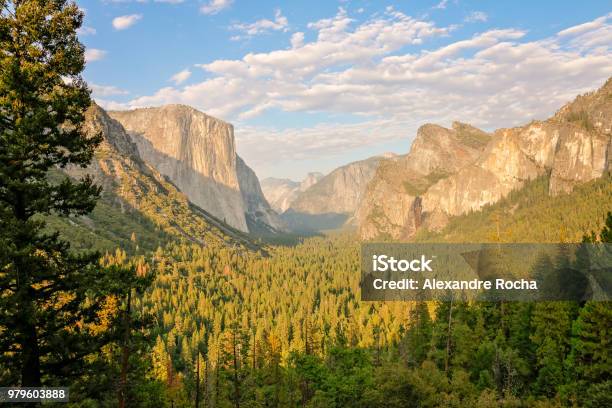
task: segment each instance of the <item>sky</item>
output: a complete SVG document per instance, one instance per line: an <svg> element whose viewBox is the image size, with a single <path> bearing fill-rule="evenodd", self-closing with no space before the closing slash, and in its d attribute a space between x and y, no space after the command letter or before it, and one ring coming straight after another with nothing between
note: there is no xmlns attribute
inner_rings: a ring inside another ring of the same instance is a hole
<svg viewBox="0 0 612 408"><path fill-rule="evenodd" d="M343 164L388 152L407 154L419 126L430 122L449 127L455 119L488 130L522 125L534 119L545 119L578 94L598 88L612 75L612 8L608 1L531 1L440 0L426 1L326 0L290 1L246 0L76 0L85 13L85 22L78 35L86 47L86 67L84 75L99 105L112 110L182 103L234 124L237 151L262 179L269 176L300 180L310 171L328 172Z"/></svg>

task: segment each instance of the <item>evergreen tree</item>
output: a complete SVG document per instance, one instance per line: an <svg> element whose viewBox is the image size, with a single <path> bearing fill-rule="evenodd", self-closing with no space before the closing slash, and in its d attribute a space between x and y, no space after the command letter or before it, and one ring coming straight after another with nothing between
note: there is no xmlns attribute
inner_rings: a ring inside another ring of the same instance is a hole
<svg viewBox="0 0 612 408"><path fill-rule="evenodd" d="M610 329L612 325L612 303L608 302L588 301L582 308L573 326L572 333L572 353L568 363L574 375L573 379L578 400L584 405L589 407L608 406L612 404L612 366L610 352L612 345L610 341ZM599 234L593 233L589 236L584 238L584 242L595 242L612 243L612 213L608 213L605 225Z"/></svg>
<svg viewBox="0 0 612 408"><path fill-rule="evenodd" d="M87 324L94 321L102 300L98 288L100 270L97 253L75 255L57 233L47 232L40 215L55 214L65 216L85 214L93 210L100 191L88 176L76 182L65 177L60 182L52 182L49 171L67 166L87 166L101 137L88 137L83 130L84 113L90 104L89 92L80 75L84 67L84 49L78 40L76 31L82 24L83 14L75 3L62 0L1 0L0 5L0 307L0 366L7 367L2 383L29 386L53 383L56 378L77 375L83 367L84 356L99 349L101 339L96 339L88 329Z"/></svg>
<svg viewBox="0 0 612 408"><path fill-rule="evenodd" d="M419 366L425 359L431 347L432 323L427 304L426 302L417 302L411 310L409 314L409 327L404 340L406 348L405 353L409 364L413 366Z"/></svg>
<svg viewBox="0 0 612 408"><path fill-rule="evenodd" d="M564 361L570 351L570 338L572 321L576 312L576 305L571 302L541 302L535 305L533 315L533 332L530 338L536 346L536 365L539 370L534 386L536 393L552 397L557 393L559 386L565 383Z"/></svg>

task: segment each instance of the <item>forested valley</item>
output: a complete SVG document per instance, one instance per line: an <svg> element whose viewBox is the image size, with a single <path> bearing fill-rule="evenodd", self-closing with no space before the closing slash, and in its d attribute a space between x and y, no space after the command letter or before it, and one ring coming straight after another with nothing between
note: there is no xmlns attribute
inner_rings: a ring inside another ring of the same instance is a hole
<svg viewBox="0 0 612 408"><path fill-rule="evenodd" d="M292 245L267 242L237 230L193 204L171 183L136 156L126 157L98 129L85 129L86 116L95 106L83 77L85 51L77 35L85 14L75 3L62 0L0 1L0 387L69 387L69 402L54 405L73 407L204 407L208 408L303 407L612 407L611 346L612 309L609 302L473 302L365 302L360 299L360 242L353 232L336 232L314 237L287 237ZM415 236L419 241L526 242L612 242L611 176L607 175L551 198L545 178L533 180L498 203L450 220L445 230ZM85 170L95 161L95 166L114 169L104 191Z"/></svg>
<svg viewBox="0 0 612 408"><path fill-rule="evenodd" d="M431 407L446 406L509 407L606 406L610 400L609 328L612 324L610 304L599 302L481 303L457 303L361 302L359 298L359 245L349 233L321 238L310 238L295 247L275 247L268 256L230 250L208 250L197 245L175 244L130 261L121 250L105 258L110 263L136 262L143 275L156 275L151 287L136 299L133 306L139 321L149 321L149 326L140 333L150 342L141 346L141 374L133 379L131 394L135 404L161 403L175 406L382 407ZM612 216L607 217L607 226L587 240L611 240ZM104 310L114 316L124 307L118 299ZM142 387L148 389L154 385L158 395L138 390Z"/></svg>

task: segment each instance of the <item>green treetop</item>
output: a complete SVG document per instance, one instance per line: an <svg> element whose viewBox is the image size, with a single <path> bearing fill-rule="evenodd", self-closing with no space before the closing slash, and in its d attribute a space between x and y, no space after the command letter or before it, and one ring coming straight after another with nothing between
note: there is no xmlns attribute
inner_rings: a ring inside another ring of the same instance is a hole
<svg viewBox="0 0 612 408"><path fill-rule="evenodd" d="M40 215L57 214L65 216L86 214L93 209L100 192L90 178L52 182L48 176L49 170L71 165L86 167L101 137L87 137L82 127L85 112L90 104L90 93L80 75L84 67L84 48L77 38L77 29L82 25L83 15L75 3L61 0L0 0L0 342L0 383L28 386L53 383L54 379L78 374L83 364L83 356L95 350L96 339L90 335L87 324L97 317L98 304L95 292L100 272L97 254L72 255L67 243L59 239L57 234L45 231Z"/></svg>

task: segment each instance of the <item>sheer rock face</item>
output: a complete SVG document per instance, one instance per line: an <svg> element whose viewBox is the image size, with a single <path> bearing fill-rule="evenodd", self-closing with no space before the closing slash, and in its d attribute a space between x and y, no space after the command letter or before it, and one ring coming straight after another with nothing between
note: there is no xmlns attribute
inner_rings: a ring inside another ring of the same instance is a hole
<svg viewBox="0 0 612 408"><path fill-rule="evenodd" d="M270 177L262 180L261 187L266 198L270 204L277 212L281 213L288 209L290 205L297 195L301 183L288 179L282 179Z"/></svg>
<svg viewBox="0 0 612 408"><path fill-rule="evenodd" d="M610 171L610 165L612 158L612 80L611 77L600 90L577 97L574 101L563 106L550 121L560 127L559 140L552 170L550 187L553 194L570 191L577 182L587 181L600 177L604 171Z"/></svg>
<svg viewBox="0 0 612 408"><path fill-rule="evenodd" d="M180 105L170 105L162 107L110 112L108 113L123 125L136 144L141 157L174 183L195 204L239 230L248 231L245 215L245 210L236 171L236 153L232 125L211 117L192 108Z"/></svg>
<svg viewBox="0 0 612 408"><path fill-rule="evenodd" d="M370 159L354 162L336 169L318 181L302 191L290 205L291 210L299 213L312 214L345 214L352 216L358 207L366 187L374 175L382 157L372 157ZM302 188L305 187L303 182Z"/></svg>
<svg viewBox="0 0 612 408"><path fill-rule="evenodd" d="M109 114L124 126L136 144L141 157L169 179L195 204L239 230L248 231L247 216L258 222L262 222L274 229L280 227L280 221L268 205L259 186L259 182L253 171L241 161L236 154L233 126L187 106L179 105L168 105L161 107L112 112Z"/></svg>
<svg viewBox="0 0 612 408"><path fill-rule="evenodd" d="M246 210L246 220L250 231L252 232L257 229L262 229L271 232L281 231L286 229L283 222L280 219L277 214L270 206L264 197L259 181L254 171L238 156L236 162L238 179L241 193Z"/></svg>
<svg viewBox="0 0 612 408"><path fill-rule="evenodd" d="M302 182L298 182L288 179L282 179L270 177L262 180L261 187L266 198L270 204L277 212L281 213L287 210L299 195L301 192L305 191L325 176L321 173L315 172L310 172Z"/></svg>
<svg viewBox="0 0 612 408"><path fill-rule="evenodd" d="M384 237L395 239L409 238L415 234L419 226L435 230L444 227L449 216L459 215L497 201L513 190L521 188L526 181L550 173L550 194L558 194L571 191L575 185L600 177L609 170L612 154L611 140L612 132L612 79L608 81L599 91L581 96L561 109L551 118L543 122L535 121L523 127L497 130L487 141L484 133L467 125L455 123L452 130L428 124L419 130L409 154L396 160L383 163L368 188L363 204L358 211L361 237L365 239ZM413 210L417 196L420 200L418 213Z"/></svg>
<svg viewBox="0 0 612 408"><path fill-rule="evenodd" d="M361 238L372 239L379 237L399 239L413 235L419 227L433 221L437 223L444 222L445 218L439 214L426 220L427 208L421 197L425 191L439 180L444 178L478 159L490 139L489 134L466 124L455 122L451 130L431 123L420 128L408 154L383 161L378 168L374 177L368 186L363 200L357 211L357 216Z"/></svg>
<svg viewBox="0 0 612 408"><path fill-rule="evenodd" d="M246 242L243 236L200 209L192 205L186 196L153 167L141 159L136 145L120 123L112 118L99 106L92 104L85 116L84 131L90 135L102 135L102 141L95 153L94 158L88 167L68 166L63 170L72 177L79 178L88 175L92 176L95 183L103 188L102 194L103 200L125 213L138 212L166 233L199 244L216 244L227 245L227 242Z"/></svg>

